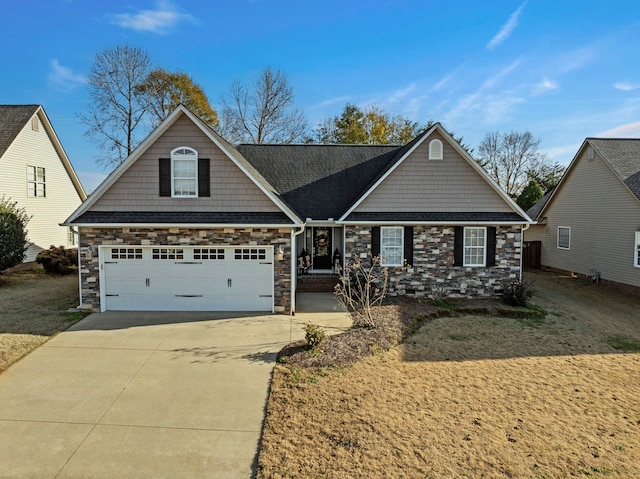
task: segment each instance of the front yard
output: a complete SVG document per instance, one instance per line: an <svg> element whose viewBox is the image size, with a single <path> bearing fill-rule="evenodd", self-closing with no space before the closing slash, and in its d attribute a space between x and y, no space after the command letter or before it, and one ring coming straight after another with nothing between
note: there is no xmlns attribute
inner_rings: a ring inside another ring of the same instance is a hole
<svg viewBox="0 0 640 479"><path fill-rule="evenodd" d="M79 305L77 275L73 274L66 276L50 276L45 274L40 266L0 275L0 373L13 363L55 335L83 317L85 313L68 313L67 309Z"/></svg>
<svg viewBox="0 0 640 479"><path fill-rule="evenodd" d="M344 367L306 368L282 364L275 367L259 462L258 478L441 478L483 478L634 477L640 469L640 345L640 298L581 280L544 273L529 274L537 291L532 300L550 312L544 319L521 319L475 316L443 317L429 321L402 345Z"/></svg>

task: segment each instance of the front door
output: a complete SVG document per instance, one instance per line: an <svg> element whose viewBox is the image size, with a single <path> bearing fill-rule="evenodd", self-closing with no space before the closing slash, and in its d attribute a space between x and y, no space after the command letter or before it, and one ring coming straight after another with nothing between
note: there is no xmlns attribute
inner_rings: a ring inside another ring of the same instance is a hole
<svg viewBox="0 0 640 479"><path fill-rule="evenodd" d="M312 242L313 240L313 269L331 269L332 266L331 261L331 257L332 253L331 244L332 229L328 227L318 227L313 229Z"/></svg>

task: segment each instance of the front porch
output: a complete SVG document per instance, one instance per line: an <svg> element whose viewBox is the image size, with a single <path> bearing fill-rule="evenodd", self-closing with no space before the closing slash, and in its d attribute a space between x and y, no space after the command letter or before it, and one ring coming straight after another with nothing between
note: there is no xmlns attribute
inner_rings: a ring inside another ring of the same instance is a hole
<svg viewBox="0 0 640 479"><path fill-rule="evenodd" d="M297 283L296 290L306 292L333 292L339 278L339 269L342 265L343 251L343 228L325 224L308 225L303 234L297 237L296 248L297 273L296 278Z"/></svg>
<svg viewBox="0 0 640 479"><path fill-rule="evenodd" d="M299 274L297 277L297 282L296 291L301 292L334 292L335 288L339 280L339 274L329 270L312 270L307 274Z"/></svg>

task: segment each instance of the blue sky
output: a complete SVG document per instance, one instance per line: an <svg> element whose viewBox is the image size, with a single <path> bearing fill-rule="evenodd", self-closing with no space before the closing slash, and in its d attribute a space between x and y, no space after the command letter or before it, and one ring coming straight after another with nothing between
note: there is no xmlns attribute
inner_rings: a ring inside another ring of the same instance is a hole
<svg viewBox="0 0 640 479"><path fill-rule="evenodd" d="M365 107L372 104L395 114L401 114L419 122L439 121L475 149L489 131L527 130L542 140L541 148L553 160L567 165L586 136L640 137L640 3L636 0L554 0L503 1L325 0L321 1L263 0L133 0L129 2L98 0L28 0L2 3L3 28L0 33L3 67L0 77L0 104L42 104L86 189L92 190L107 173L95 163L96 147L82 135L85 129L76 116L87 108L88 97L85 79L98 51L126 43L147 50L154 66L184 71L203 87L215 109L234 78L248 82L268 66L287 73L299 107L306 113L311 126L340 113L347 101Z"/></svg>

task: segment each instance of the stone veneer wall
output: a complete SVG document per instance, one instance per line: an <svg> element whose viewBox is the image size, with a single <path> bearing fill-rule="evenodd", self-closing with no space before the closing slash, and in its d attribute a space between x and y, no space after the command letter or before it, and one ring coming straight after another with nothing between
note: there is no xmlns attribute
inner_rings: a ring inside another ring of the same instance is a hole
<svg viewBox="0 0 640 479"><path fill-rule="evenodd" d="M206 246L226 246L239 245L274 246L274 257L280 244L284 251L284 259L280 261L274 258L274 304L277 312L289 312L291 305L291 244L290 228L245 228L241 229L227 228L204 229L190 228L96 228L80 227L79 251L81 264L81 289L83 309L93 311L100 311L100 290L98 246L109 245L135 245L148 246L157 245Z"/></svg>
<svg viewBox="0 0 640 479"><path fill-rule="evenodd" d="M413 263L409 268L389 267L389 295L430 296L434 287L440 290L445 289L450 297L498 296L507 283L520 279L521 227L498 226L496 232L496 265L491 267L472 267L454 266L454 226L434 226L416 225L414 229L414 246ZM348 261L357 256L364 258L371 256L371 226L345 226L345 260Z"/></svg>

